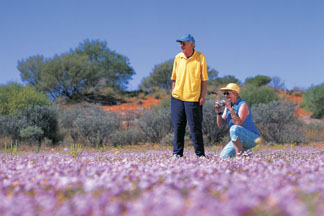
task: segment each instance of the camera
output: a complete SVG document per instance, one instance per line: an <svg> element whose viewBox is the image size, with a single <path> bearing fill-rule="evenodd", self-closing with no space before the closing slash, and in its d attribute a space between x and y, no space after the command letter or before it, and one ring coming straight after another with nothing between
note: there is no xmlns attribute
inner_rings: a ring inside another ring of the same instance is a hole
<svg viewBox="0 0 324 216"><path fill-rule="evenodd" d="M225 106L224 102L222 101L218 101L219 106L222 106L220 107Z"/></svg>

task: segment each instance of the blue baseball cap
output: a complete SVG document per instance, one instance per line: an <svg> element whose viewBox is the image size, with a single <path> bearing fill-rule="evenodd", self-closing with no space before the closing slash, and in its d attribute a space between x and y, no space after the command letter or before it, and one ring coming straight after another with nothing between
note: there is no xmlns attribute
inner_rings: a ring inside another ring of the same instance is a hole
<svg viewBox="0 0 324 216"><path fill-rule="evenodd" d="M190 41L194 43L195 43L195 40L193 36L189 34L186 34L184 35L179 39L176 40L176 42L181 42Z"/></svg>

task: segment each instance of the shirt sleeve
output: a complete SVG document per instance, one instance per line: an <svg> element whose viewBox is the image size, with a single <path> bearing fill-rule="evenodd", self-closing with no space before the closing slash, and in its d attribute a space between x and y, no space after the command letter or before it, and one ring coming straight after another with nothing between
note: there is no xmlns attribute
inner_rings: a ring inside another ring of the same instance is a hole
<svg viewBox="0 0 324 216"><path fill-rule="evenodd" d="M176 80L176 74L177 62L177 58L176 57L174 58L173 69L171 77L171 80Z"/></svg>
<svg viewBox="0 0 324 216"><path fill-rule="evenodd" d="M210 78L208 78L207 67L206 59L204 55L202 54L201 53L202 57L202 63L201 61L202 66L201 64L202 70L202 81L206 81Z"/></svg>

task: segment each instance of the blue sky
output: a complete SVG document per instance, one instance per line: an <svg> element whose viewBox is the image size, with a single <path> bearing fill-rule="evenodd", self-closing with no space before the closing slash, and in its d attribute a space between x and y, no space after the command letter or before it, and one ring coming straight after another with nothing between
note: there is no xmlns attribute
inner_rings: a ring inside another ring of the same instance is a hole
<svg viewBox="0 0 324 216"><path fill-rule="evenodd" d="M136 73L129 85L130 90L136 89L143 78L149 76L154 66L173 58L180 50L179 44L174 41L186 32L192 34L196 40L196 49L204 53L206 57L208 65L219 72L219 76L232 75L243 81L248 77L253 77L257 75L279 76L289 90L296 87L306 89L313 85L323 84L324 77L324 1L318 0L194 0L162 0L158 1L152 0L46 0L2 0L0 6L0 84L5 84L9 82L21 82L20 74L17 68L17 61L39 54L49 57L67 52L75 48L86 39L98 39L107 42L109 48L129 58L130 62Z"/></svg>

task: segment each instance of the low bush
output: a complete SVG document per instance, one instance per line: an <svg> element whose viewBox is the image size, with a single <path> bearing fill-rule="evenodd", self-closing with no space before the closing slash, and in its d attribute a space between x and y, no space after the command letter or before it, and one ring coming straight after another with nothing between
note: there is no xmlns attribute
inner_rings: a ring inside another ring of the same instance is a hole
<svg viewBox="0 0 324 216"><path fill-rule="evenodd" d="M61 130L69 134L75 144L77 144L78 140L80 136L80 133L76 125L76 120L79 118L84 118L84 113L82 109L77 108L73 108L71 109L66 109L61 112L59 116L59 123Z"/></svg>
<svg viewBox="0 0 324 216"><path fill-rule="evenodd" d="M313 123L306 124L306 136L310 141L315 142L324 142L324 123L322 122L311 122Z"/></svg>
<svg viewBox="0 0 324 216"><path fill-rule="evenodd" d="M31 144L37 140L38 148L39 150L42 141L46 138L52 142L52 144L57 144L60 137L58 133L58 122L57 109L52 106L31 106L24 108L20 109L16 114L12 115L0 116L0 129L2 135L10 137L13 141L15 140L19 141L26 140Z"/></svg>
<svg viewBox="0 0 324 216"><path fill-rule="evenodd" d="M204 103L206 104L203 107L203 132L204 136L207 138L207 144L220 143L227 134L228 136L228 127L226 126L222 128L218 128L216 120L217 120L217 114L215 108L215 101L213 100L208 100Z"/></svg>
<svg viewBox="0 0 324 216"><path fill-rule="evenodd" d="M120 145L122 146L129 145L135 145L141 142L143 142L144 139L145 141L145 133L136 128L129 128L129 129L117 131L114 133L109 141L110 144L116 147Z"/></svg>
<svg viewBox="0 0 324 216"><path fill-rule="evenodd" d="M41 143L44 133L44 131L40 128L37 126L29 126L25 128L24 127L21 131L20 129L20 137L28 141L30 146L32 146L33 143L36 142L38 143L38 148L37 150L38 152L41 145Z"/></svg>
<svg viewBox="0 0 324 216"><path fill-rule="evenodd" d="M58 136L59 138L58 131L58 110L56 107L52 106L30 106L21 110L16 115L21 116L26 118L29 126L36 126L40 128L43 132L43 136L42 139L47 138L53 142L53 144L55 144L59 141Z"/></svg>
<svg viewBox="0 0 324 216"><path fill-rule="evenodd" d="M162 139L160 143L163 145L170 146L172 146L174 142L174 134L175 133L171 132L167 134L162 138Z"/></svg>
<svg viewBox="0 0 324 216"><path fill-rule="evenodd" d="M260 133L262 137L266 142L282 144L287 143L300 143L307 142L304 135L304 125L296 116L296 105L290 102L286 101L273 101L268 104L259 104L252 107L252 112L253 118Z"/></svg>
<svg viewBox="0 0 324 216"><path fill-rule="evenodd" d="M145 140L146 142L155 143L160 143L160 142L164 136L173 131L172 121L171 116L171 111L169 106L165 108L156 109L152 110L148 110L144 111L138 120L136 125L144 132L145 136Z"/></svg>
<svg viewBox="0 0 324 216"><path fill-rule="evenodd" d="M7 115L5 116L0 116L0 132L2 136L10 137L12 141L15 141L20 140L20 130L26 127L28 127L28 122L26 118L27 117L15 115Z"/></svg>
<svg viewBox="0 0 324 216"><path fill-rule="evenodd" d="M96 148L104 146L104 144L107 144L107 139L111 138L111 137L120 127L120 121L115 113L108 113L104 116L100 115L88 115L84 117L86 118L80 118L76 119L76 123L75 121L76 126L80 132L80 135L87 140L88 140L91 145Z"/></svg>
<svg viewBox="0 0 324 216"><path fill-rule="evenodd" d="M59 118L59 122L61 127L64 132L69 134L75 144L82 138L90 143L91 146L96 147L100 147L107 143L107 139L111 137L120 127L120 120L115 113L108 113L104 110L102 106L91 104L83 104L79 105L76 105L71 108L63 110L60 114Z"/></svg>

